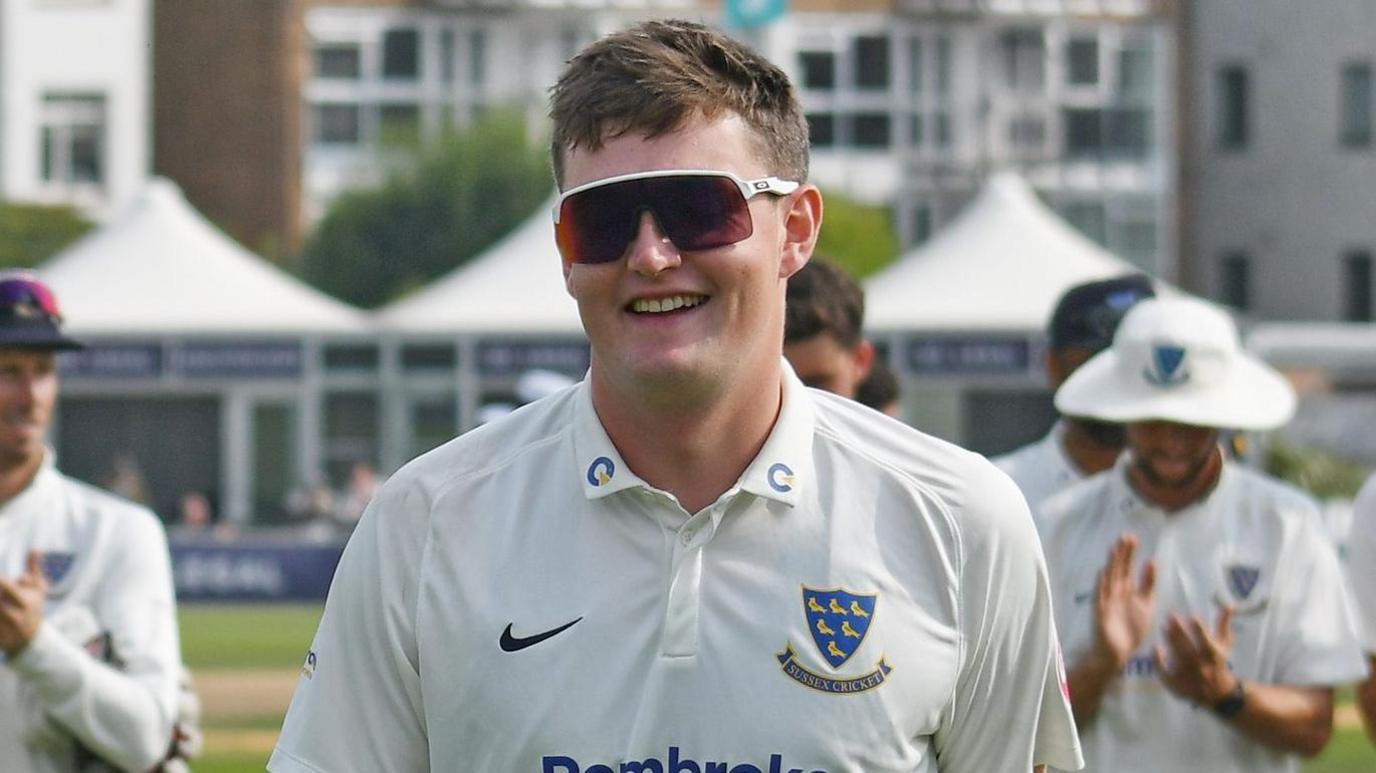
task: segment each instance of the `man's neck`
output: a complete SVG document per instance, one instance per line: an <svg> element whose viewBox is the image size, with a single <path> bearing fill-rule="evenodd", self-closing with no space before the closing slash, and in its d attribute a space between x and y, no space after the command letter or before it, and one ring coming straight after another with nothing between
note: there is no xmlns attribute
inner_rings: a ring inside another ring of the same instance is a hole
<svg viewBox="0 0 1376 773"><path fill-rule="evenodd" d="M1210 495L1220 479L1224 464L1222 450L1216 447L1205 464L1187 481L1177 485L1166 485L1153 480L1134 463L1127 464L1127 479L1132 489L1147 502L1170 513L1175 513L1205 499Z"/></svg>
<svg viewBox="0 0 1376 773"><path fill-rule="evenodd" d="M1075 419L1067 418L1064 422L1064 430L1061 440L1061 446L1068 458L1083 476L1089 476L1111 468L1122 450L1122 444L1108 445L1101 443Z"/></svg>
<svg viewBox="0 0 1376 773"><path fill-rule="evenodd" d="M26 456L0 461L0 506L7 504L29 487L41 466L46 452L41 451Z"/></svg>
<svg viewBox="0 0 1376 773"><path fill-rule="evenodd" d="M629 399L612 385L598 380L595 366L592 381L592 400L599 419L613 444L632 471L652 486L673 494L686 511L693 514L714 502L733 485L759 453L777 421L782 406L782 375L776 367L744 388L739 385L727 389L722 397L659 403L642 399Z"/></svg>

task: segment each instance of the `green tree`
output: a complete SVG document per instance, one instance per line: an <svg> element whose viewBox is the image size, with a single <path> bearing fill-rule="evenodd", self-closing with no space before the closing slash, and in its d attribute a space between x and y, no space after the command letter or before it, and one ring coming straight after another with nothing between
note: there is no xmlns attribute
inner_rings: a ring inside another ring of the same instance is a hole
<svg viewBox="0 0 1376 773"><path fill-rule="evenodd" d="M375 189L346 192L335 199L307 242L299 263L302 278L329 294L366 308L378 307L445 274L487 248L534 212L554 189L545 148L530 142L522 116L513 111L495 111L468 127L422 147L402 144L382 149L393 165L384 183Z"/></svg>
<svg viewBox="0 0 1376 773"><path fill-rule="evenodd" d="M0 267L32 267L40 264L88 232L94 226L73 208L65 206L49 206L0 202Z"/></svg>
<svg viewBox="0 0 1376 773"><path fill-rule="evenodd" d="M889 264L899 254L899 245L894 230L891 211L887 206L861 204L843 195L824 191L824 206L823 225L815 253L832 261L858 279L862 279Z"/></svg>

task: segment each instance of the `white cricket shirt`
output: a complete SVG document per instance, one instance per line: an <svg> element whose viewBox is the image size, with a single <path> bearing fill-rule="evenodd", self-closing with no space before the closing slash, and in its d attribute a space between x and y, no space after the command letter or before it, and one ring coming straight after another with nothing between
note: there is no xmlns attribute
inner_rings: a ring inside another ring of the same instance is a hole
<svg viewBox="0 0 1376 773"><path fill-rule="evenodd" d="M1300 771L1300 755L1272 751L1236 731L1206 708L1197 708L1169 693L1159 679L1152 654L1170 613L1200 616L1212 627L1222 604L1233 604L1235 645L1230 659L1234 672L1244 680L1293 685L1327 686L1355 682L1365 671L1335 551L1316 529L1317 513L1312 501L1299 491L1228 461L1217 485L1205 500L1171 514L1138 499L1126 479L1127 454L1114 467L1060 493L1044 504L1044 545L1051 574L1057 624L1070 668L1093 648L1096 580L1118 535L1131 532L1140 539L1134 578L1148 558L1157 561L1156 614L1153 632L1107 691L1097 714L1081 734L1087 771L1131 772L1173 770L1249 773Z"/></svg>
<svg viewBox="0 0 1376 773"><path fill-rule="evenodd" d="M1075 767L1080 757L1063 685L1043 561L1025 507L1011 483L980 457L924 435L858 404L805 388L787 368L782 413L756 460L717 502L693 515L628 470L597 419L584 382L429 452L393 476L361 520L338 566L324 614L269 767L275 771L489 771L543 773L874 773L926 771L1029 771L1035 761Z"/></svg>
<svg viewBox="0 0 1376 773"><path fill-rule="evenodd" d="M1376 655L1376 474L1363 485L1354 503L1352 520L1346 544L1346 569L1353 601L1359 620L1363 647L1366 652Z"/></svg>
<svg viewBox="0 0 1376 773"><path fill-rule="evenodd" d="M127 770L148 770L164 757L171 742L181 666L170 563L164 530L152 512L60 474L53 466L51 450L31 485L0 508L0 574L11 579L23 573L29 551L42 551L50 589L39 634L13 662L0 659L0 766L7 773L53 773L78 771L92 753ZM116 668L97 658L114 660Z"/></svg>
<svg viewBox="0 0 1376 773"><path fill-rule="evenodd" d="M1066 453L1063 444L1066 427L1063 419L1059 420L1041 440L992 459L993 463L1012 478L1024 495L1039 531L1042 527L1039 514L1041 504L1052 495L1083 479L1083 474Z"/></svg>

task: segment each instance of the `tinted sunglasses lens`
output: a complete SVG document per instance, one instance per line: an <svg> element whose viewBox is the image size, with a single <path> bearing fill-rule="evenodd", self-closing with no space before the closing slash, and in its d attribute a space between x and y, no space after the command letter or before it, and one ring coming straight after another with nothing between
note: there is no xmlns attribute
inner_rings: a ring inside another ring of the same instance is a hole
<svg viewBox="0 0 1376 773"><path fill-rule="evenodd" d="M734 180L717 176L683 176L645 180L646 195L666 236L681 250L701 250L717 248L744 240L753 233L753 225L746 200Z"/></svg>
<svg viewBox="0 0 1376 773"><path fill-rule="evenodd" d="M566 259L574 263L595 264L618 260L634 235L643 203L638 180L592 188L565 199L561 205L559 222L556 227L556 237L560 251Z"/></svg>
<svg viewBox="0 0 1376 773"><path fill-rule="evenodd" d="M687 175L679 177L642 178L589 189L565 199L561 206L556 236L562 255L573 263L603 263L618 260L634 237L643 211L650 210L668 238L681 250L704 250L732 244L749 237L753 230L747 203L734 181L726 177Z"/></svg>

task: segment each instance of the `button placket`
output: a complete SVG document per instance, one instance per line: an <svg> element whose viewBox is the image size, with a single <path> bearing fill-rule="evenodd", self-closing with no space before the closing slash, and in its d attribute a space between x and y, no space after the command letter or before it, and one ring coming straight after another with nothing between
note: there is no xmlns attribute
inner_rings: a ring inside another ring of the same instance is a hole
<svg viewBox="0 0 1376 773"><path fill-rule="evenodd" d="M713 532L716 520L711 517L717 506L693 516L680 529L673 548L670 584L666 606L665 621L661 644L661 655L665 657L690 657L696 654L702 566L702 547Z"/></svg>

